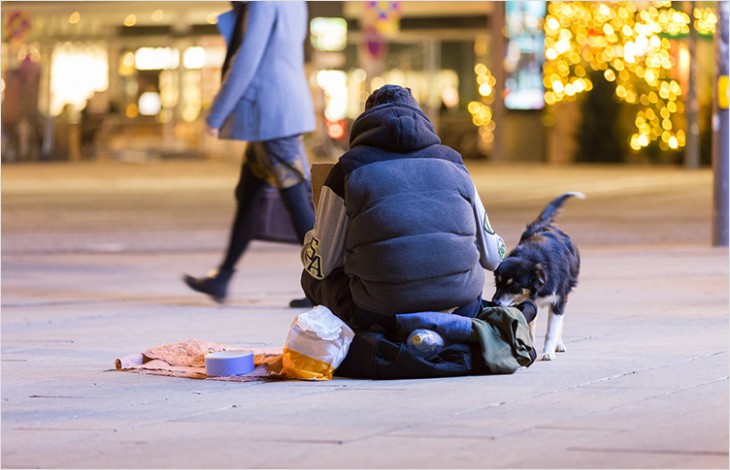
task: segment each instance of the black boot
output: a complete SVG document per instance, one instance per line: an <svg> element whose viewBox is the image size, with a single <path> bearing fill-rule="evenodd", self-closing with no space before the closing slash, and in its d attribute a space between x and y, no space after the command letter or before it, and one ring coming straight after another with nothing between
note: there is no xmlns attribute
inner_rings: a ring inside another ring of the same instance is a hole
<svg viewBox="0 0 730 470"><path fill-rule="evenodd" d="M224 303L227 295L227 288L230 280L235 271L231 269L219 269L205 277L197 278L185 274L183 277L184 282L192 289L198 292L204 293L208 295L215 301L219 303Z"/></svg>
<svg viewBox="0 0 730 470"><path fill-rule="evenodd" d="M298 299L294 299L290 301L289 306L291 308L310 308L313 306L311 302L305 297L305 298Z"/></svg>

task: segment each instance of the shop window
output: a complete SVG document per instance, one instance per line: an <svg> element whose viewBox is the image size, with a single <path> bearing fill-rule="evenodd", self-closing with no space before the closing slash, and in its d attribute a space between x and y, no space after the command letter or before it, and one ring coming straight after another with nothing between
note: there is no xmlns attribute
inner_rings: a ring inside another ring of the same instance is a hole
<svg viewBox="0 0 730 470"><path fill-rule="evenodd" d="M85 107L88 99L96 92L106 91L108 87L108 62L106 49L98 44L66 43L54 46L51 60L50 111L52 115L57 116L62 112L64 105L69 104L74 110L79 111Z"/></svg>

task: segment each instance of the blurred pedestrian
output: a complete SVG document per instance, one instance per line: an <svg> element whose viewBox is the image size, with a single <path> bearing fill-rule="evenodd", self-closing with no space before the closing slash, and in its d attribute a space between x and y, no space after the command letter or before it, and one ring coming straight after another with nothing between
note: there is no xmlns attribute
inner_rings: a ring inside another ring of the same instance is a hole
<svg viewBox="0 0 730 470"><path fill-rule="evenodd" d="M230 234L229 242L222 263L205 277L184 276L185 283L194 290L208 295L217 302L224 302L237 263L253 237L260 214L261 201L268 183L277 188L301 243L314 223L309 166L301 134L315 130L312 98L304 71L304 43L308 29L306 2L232 2L233 9L218 18L218 28L227 41L227 51L222 70L222 82L206 120L207 131L211 136L227 139L247 141L239 179L235 192L237 207ZM290 306L309 306L305 299L295 299Z"/></svg>
<svg viewBox="0 0 730 470"><path fill-rule="evenodd" d="M38 107L40 80L40 67L28 54L17 67L6 70L3 77L5 87L1 110L2 120L3 153L2 160L7 162L36 160L39 155L40 140L39 125L40 118Z"/></svg>

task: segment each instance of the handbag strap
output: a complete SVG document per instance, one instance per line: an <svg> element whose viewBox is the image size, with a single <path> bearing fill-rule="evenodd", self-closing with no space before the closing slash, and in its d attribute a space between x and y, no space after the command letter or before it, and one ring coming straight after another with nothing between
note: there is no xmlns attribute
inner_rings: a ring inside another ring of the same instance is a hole
<svg viewBox="0 0 730 470"><path fill-rule="evenodd" d="M275 155L269 155L272 157L279 163L285 166L289 169L293 171L298 174L302 182L307 181L307 179L303 172L299 169L289 162Z"/></svg>

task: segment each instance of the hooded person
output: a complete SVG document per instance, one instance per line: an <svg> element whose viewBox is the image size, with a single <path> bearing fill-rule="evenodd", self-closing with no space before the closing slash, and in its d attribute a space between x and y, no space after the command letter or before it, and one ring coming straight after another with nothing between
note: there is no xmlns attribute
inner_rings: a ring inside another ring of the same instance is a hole
<svg viewBox="0 0 730 470"><path fill-rule="evenodd" d="M428 311L442 311L470 317L477 315L482 306L481 295L485 280L484 270L494 270L504 257L506 249L503 239L491 228L487 214L460 153L442 144L427 116L420 109L409 89L394 85L385 85L371 94L367 100L365 110L352 124L349 149L332 168L321 191L313 229L307 233L301 253L303 267L302 286L306 296L314 305L324 305L349 325L360 330L382 329L394 331L396 314Z"/></svg>

